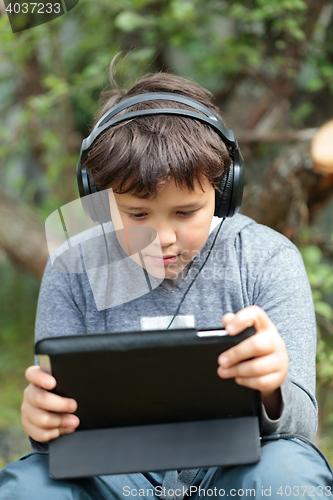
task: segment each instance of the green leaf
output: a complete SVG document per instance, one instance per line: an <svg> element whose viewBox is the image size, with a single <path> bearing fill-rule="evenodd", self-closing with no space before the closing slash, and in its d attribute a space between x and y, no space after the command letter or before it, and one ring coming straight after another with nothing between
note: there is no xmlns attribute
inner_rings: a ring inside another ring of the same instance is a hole
<svg viewBox="0 0 333 500"><path fill-rule="evenodd" d="M331 306L327 303L326 302L318 301L319 302L315 302L315 310L317 314L318 314L328 321L332 321L333 317L333 310Z"/></svg>
<svg viewBox="0 0 333 500"><path fill-rule="evenodd" d="M124 11L117 15L114 21L115 26L122 31L126 32L130 32L135 30L139 28L147 27L150 23L146 18L140 15L135 12L129 11Z"/></svg>
<svg viewBox="0 0 333 500"><path fill-rule="evenodd" d="M176 20L181 21L187 21L187 22L194 17L194 6L192 3L176 0L175 0L171 2L170 6L172 15Z"/></svg>
<svg viewBox="0 0 333 500"><path fill-rule="evenodd" d="M297 107L293 113L293 119L295 123L300 122L302 121L308 117L313 113L314 107L313 103L308 102L301 104L298 108Z"/></svg>
<svg viewBox="0 0 333 500"><path fill-rule="evenodd" d="M305 265L312 265L317 264L321 261L322 257L322 253L320 249L316 246L314 245L310 245L305 247L300 247L300 251L302 255Z"/></svg>
<svg viewBox="0 0 333 500"><path fill-rule="evenodd" d="M312 92L316 92L322 89L325 85L324 81L321 78L317 77L319 78L314 78L308 81L306 86L308 91Z"/></svg>

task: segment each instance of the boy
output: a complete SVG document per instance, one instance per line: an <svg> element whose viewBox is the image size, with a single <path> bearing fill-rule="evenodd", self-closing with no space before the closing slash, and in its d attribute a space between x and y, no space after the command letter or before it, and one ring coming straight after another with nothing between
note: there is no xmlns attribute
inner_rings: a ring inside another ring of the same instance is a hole
<svg viewBox="0 0 333 500"><path fill-rule="evenodd" d="M49 478L47 467L47 441L74 431L80 422L74 414L76 402L48 392L57 382L37 366L29 367L25 373L29 384L24 393L22 408L22 423L36 452L4 468L0 475L0 499L121 499L131 494L151 498L183 498L185 486L193 499L206 495L218 498L225 496L242 497L247 490L253 498L292 496L331 496L332 469L311 442L316 433L315 370L316 329L311 293L301 257L293 244L281 235L241 215L226 219L214 217L218 187L231 168L232 154L213 128L193 118L168 114L134 117L109 128L93 142L82 162L99 190L110 189L111 219L115 230L148 227L157 233L142 261L136 263L161 280L161 284L138 298L107 308L97 308L87 270L81 273L59 273L48 263L41 287L36 322L36 339L76 333L148 329L153 325L165 328L169 325L187 326L192 320L200 328L223 323L230 335L236 335L247 327L254 325L257 334L218 357L218 375L223 378L234 377L237 383L259 390L262 398L261 431L263 438L261 460L257 465L97 477L74 481L54 481ZM178 77L162 73L143 78L127 92L120 90L106 95L107 101L99 115L97 121L112 107L128 98L149 92L163 92L186 96L201 103L218 115L218 110L211 102L209 93L197 85ZM138 109L173 108L189 109L186 105L168 100L147 100L122 113ZM111 275L111 288L118 288Z"/></svg>

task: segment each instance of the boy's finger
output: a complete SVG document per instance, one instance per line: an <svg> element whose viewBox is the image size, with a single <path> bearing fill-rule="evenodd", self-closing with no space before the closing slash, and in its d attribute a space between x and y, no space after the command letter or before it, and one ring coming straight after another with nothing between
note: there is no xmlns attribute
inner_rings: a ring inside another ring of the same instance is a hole
<svg viewBox="0 0 333 500"><path fill-rule="evenodd" d="M28 435L35 440L39 442L47 442L60 436L60 428L44 429L40 428L36 426L30 422L26 421L26 422L22 421L25 430Z"/></svg>
<svg viewBox="0 0 333 500"><path fill-rule="evenodd" d="M31 405L44 410L60 413L71 413L77 410L77 404L75 400L63 397L49 392L33 385L30 385L25 391L25 395L27 400Z"/></svg>
<svg viewBox="0 0 333 500"><path fill-rule="evenodd" d="M75 431L75 428L71 427L60 427L59 430L59 434L62 435L71 433Z"/></svg>
<svg viewBox="0 0 333 500"><path fill-rule="evenodd" d="M275 372L262 377L237 377L235 380L237 384L247 387L258 390L262 393L271 392L281 386L281 378L279 373Z"/></svg>
<svg viewBox="0 0 333 500"><path fill-rule="evenodd" d="M63 427L70 428L68 427L76 428L80 422L78 418L74 415L57 413L48 411L38 408L34 407L27 402L25 407L23 409L23 413L25 413L26 418L29 422L37 427L47 429L58 428Z"/></svg>
<svg viewBox="0 0 333 500"><path fill-rule="evenodd" d="M255 357L262 356L272 353L274 350L275 342L273 342L271 335L256 334L244 340L235 346L229 349L223 353L218 357L218 364L224 368L228 368L241 362Z"/></svg>
<svg viewBox="0 0 333 500"><path fill-rule="evenodd" d="M43 388L48 390L53 389L56 385L56 381L53 376L45 372L38 366L31 366L27 368L25 373L25 377L27 381L35 385Z"/></svg>
<svg viewBox="0 0 333 500"><path fill-rule="evenodd" d="M254 326L257 332L265 330L272 326L273 324L264 310L257 306L250 306L241 310L235 314L233 318L228 317L228 321L224 324L226 329L230 335L235 335L239 333L245 329L249 327Z"/></svg>
<svg viewBox="0 0 333 500"><path fill-rule="evenodd" d="M222 325L225 326L232 321L235 316L235 314L231 313L227 313L223 315L222 320Z"/></svg>
<svg viewBox="0 0 333 500"><path fill-rule="evenodd" d="M280 365L279 361L275 355L271 355L267 356L264 356L240 363L236 365L226 369L219 365L218 374L221 378L252 377L261 377L269 374L273 372L280 372L281 365Z"/></svg>

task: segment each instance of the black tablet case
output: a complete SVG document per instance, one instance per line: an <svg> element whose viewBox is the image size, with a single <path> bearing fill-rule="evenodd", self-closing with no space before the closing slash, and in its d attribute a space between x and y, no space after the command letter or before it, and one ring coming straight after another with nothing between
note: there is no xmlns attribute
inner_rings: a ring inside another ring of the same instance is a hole
<svg viewBox="0 0 333 500"><path fill-rule="evenodd" d="M37 342L35 349L36 354L49 356L53 375L57 381L55 392L63 396L74 398L78 403L76 414L80 419L80 427L72 434L62 436L50 442L49 452L50 474L52 478L68 478L98 475L253 463L260 459L260 448L258 419L260 412L260 394L256 391L240 386L232 379L221 379L217 374L217 359L219 354L254 333L255 329L251 328L234 337L227 336L217 330L211 336L208 331L199 333L194 329L185 329L150 332L145 331L98 334L51 338Z"/></svg>

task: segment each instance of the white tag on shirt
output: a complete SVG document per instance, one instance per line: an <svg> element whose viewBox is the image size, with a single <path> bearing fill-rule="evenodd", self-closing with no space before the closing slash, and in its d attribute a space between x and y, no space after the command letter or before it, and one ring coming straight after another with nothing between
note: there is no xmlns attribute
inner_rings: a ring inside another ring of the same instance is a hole
<svg viewBox="0 0 333 500"><path fill-rule="evenodd" d="M171 314L167 316L146 317L142 316L140 318L140 324L141 330L162 330L167 328L169 324L173 317ZM170 329L185 328L196 328L196 323L194 315L177 315L171 324Z"/></svg>

